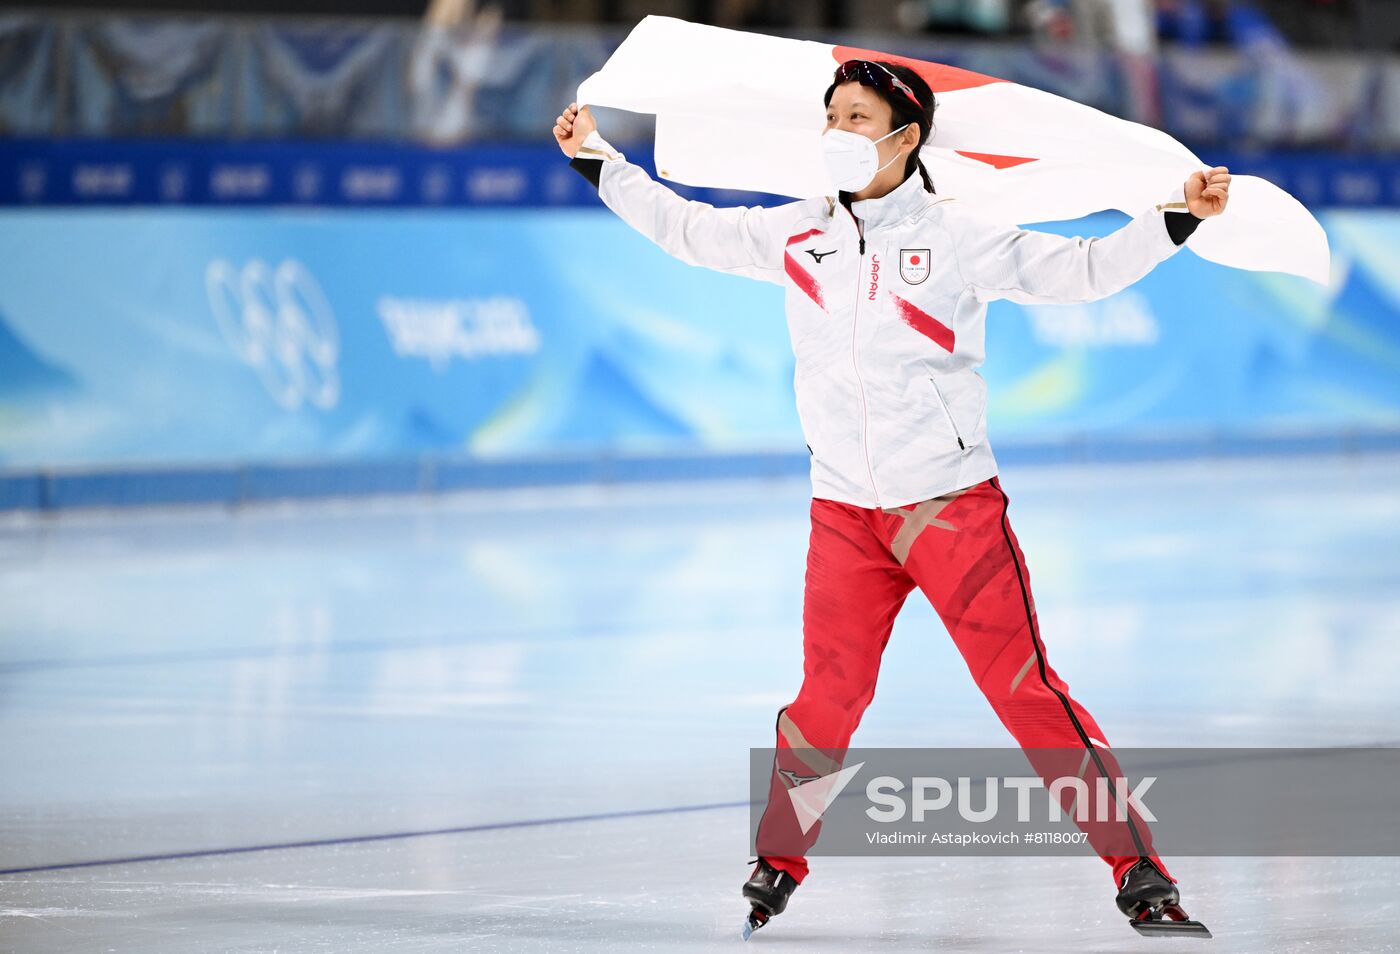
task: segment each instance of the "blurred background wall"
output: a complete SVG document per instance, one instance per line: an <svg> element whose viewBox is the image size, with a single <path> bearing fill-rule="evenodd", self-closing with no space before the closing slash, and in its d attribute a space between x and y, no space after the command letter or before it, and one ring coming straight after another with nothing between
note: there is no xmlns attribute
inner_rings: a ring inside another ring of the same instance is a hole
<svg viewBox="0 0 1400 954"><path fill-rule="evenodd" d="M423 2L286 0L277 4L148 2L142 10L94 1L0 14L0 508L216 500L634 477L800 471L807 460L793 405L781 290L677 264L614 218L564 160L548 133L554 116L646 12L847 43L944 62L1048 90L1173 133L1208 163L1272 179L1315 210L1332 240L1334 277L1327 290L1291 276L1228 270L1181 252L1125 293L1086 306L992 306L988 331L991 439L1004 460L1400 447L1400 4L1341 0L1256 4L1186 0L909 0L897 3L657 2ZM601 130L632 159L649 166L650 118L601 111ZM1106 234L1126 219L1109 213L1042 227L1065 234ZM680 190L716 205L783 201L749 194Z"/></svg>

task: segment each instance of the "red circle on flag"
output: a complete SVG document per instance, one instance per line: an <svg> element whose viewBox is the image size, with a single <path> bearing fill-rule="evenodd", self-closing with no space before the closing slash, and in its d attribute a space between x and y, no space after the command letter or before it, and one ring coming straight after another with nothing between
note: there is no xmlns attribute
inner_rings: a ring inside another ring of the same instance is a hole
<svg viewBox="0 0 1400 954"><path fill-rule="evenodd" d="M920 264L920 256L916 255L910 256L910 262L912 265L916 265Z"/></svg>

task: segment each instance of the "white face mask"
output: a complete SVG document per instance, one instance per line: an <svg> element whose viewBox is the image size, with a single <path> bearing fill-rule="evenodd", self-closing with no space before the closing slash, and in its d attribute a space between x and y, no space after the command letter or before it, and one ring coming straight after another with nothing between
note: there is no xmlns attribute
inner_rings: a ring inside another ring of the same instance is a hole
<svg viewBox="0 0 1400 954"><path fill-rule="evenodd" d="M838 189L849 192L857 192L869 185L878 174L899 158L899 153L883 165L879 165L877 144L887 138L901 132L911 124L907 124L876 140L872 140L860 134L833 128L822 135L823 158L832 182Z"/></svg>

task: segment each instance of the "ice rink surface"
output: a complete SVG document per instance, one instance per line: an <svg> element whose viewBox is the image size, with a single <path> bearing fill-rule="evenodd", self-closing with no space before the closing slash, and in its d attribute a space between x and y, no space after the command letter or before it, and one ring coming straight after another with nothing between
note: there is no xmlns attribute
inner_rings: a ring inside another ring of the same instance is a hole
<svg viewBox="0 0 1400 954"><path fill-rule="evenodd" d="M803 480L540 490L441 498L0 519L0 952L739 951L747 855L747 748L771 745L775 711L797 691L808 488ZM1118 746L1400 745L1400 457L1375 456L1004 469L1012 521L1025 551L1050 660ZM1175 857L1163 846L1188 910L1216 933L1213 941L1139 939L1116 910L1108 867L1094 858L818 858L788 910L747 947L791 951L1115 951L1173 949L1364 954L1400 946L1397 859ZM929 606L915 593L895 629L874 703L854 741L861 746L1011 745Z"/></svg>

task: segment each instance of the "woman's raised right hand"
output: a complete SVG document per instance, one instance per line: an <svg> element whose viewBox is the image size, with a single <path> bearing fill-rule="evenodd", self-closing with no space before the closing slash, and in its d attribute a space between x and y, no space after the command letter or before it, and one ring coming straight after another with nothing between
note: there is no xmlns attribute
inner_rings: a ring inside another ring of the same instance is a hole
<svg viewBox="0 0 1400 954"><path fill-rule="evenodd" d="M564 154L571 159L575 157L582 142L597 127L588 105L580 109L576 102L570 104L557 119L553 129L554 136Z"/></svg>

